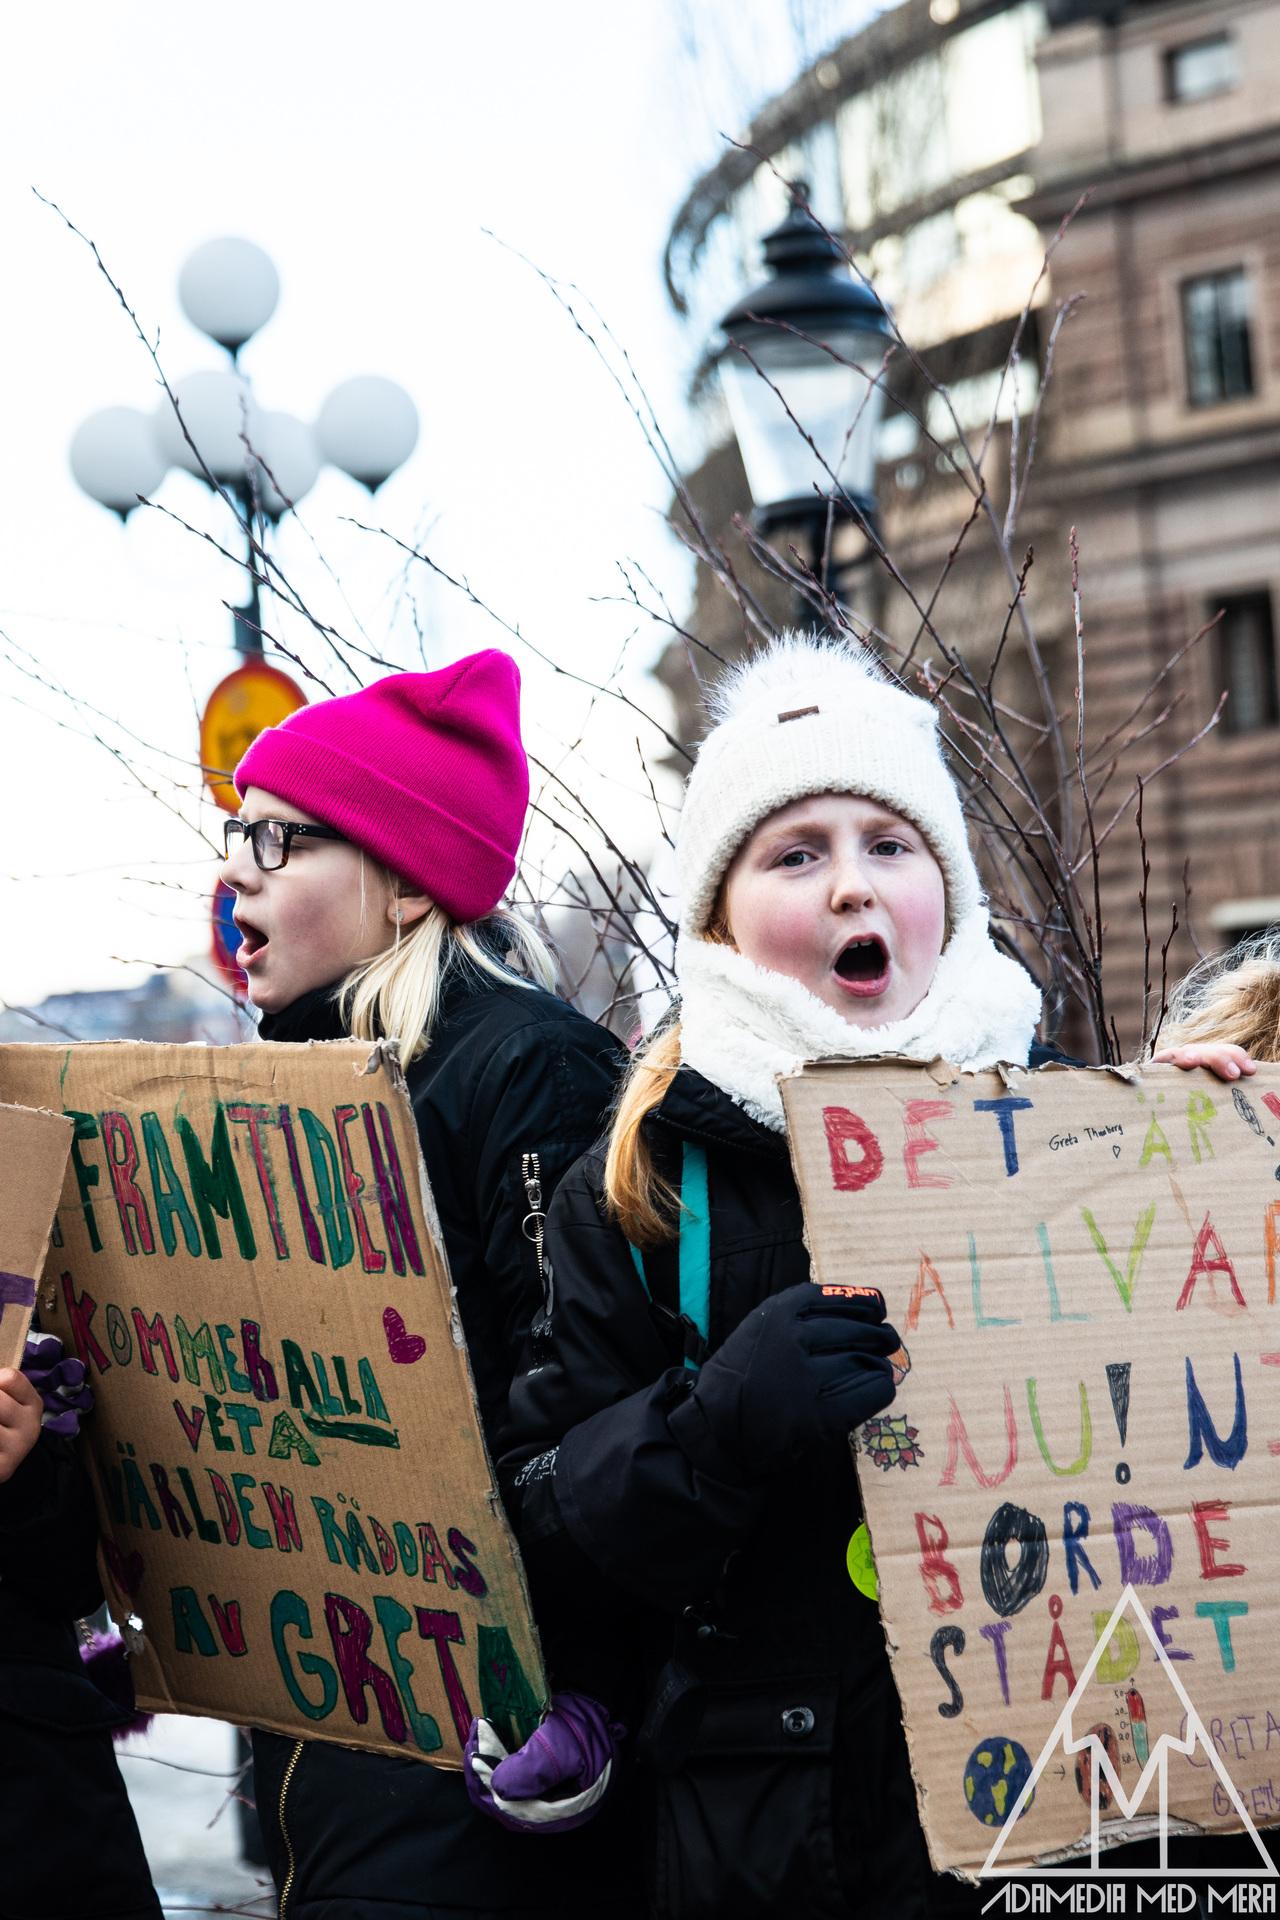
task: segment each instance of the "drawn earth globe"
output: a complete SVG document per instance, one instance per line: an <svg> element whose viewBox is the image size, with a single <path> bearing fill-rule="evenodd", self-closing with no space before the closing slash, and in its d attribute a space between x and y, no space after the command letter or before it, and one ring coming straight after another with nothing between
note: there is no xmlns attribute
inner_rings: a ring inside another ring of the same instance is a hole
<svg viewBox="0 0 1280 1920"><path fill-rule="evenodd" d="M992 1828L1004 1825L1032 1771L1032 1762L1025 1748L1017 1741L1002 1737L981 1742L969 1756L964 1772L964 1791L969 1810L983 1824ZM1034 1801L1034 1789L1022 1810L1024 1815Z"/></svg>

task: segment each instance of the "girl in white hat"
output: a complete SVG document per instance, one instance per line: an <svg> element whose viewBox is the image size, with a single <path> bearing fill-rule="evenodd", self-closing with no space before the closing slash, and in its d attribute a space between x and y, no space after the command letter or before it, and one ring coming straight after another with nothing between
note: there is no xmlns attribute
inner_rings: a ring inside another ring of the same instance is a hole
<svg viewBox="0 0 1280 1920"><path fill-rule="evenodd" d="M649 1881L657 1915L848 1917L894 1920L973 1905L970 1891L929 1871L878 1610L846 1573L846 1547L860 1508L847 1434L894 1398L890 1355L899 1343L878 1297L829 1300L812 1286L776 1077L817 1056L892 1054L972 1068L1045 1059L1034 1039L1041 998L1029 974L995 948L957 792L941 753L934 708L892 684L860 647L790 635L741 667L723 685L687 791L677 845L682 906L676 959L681 1014L636 1057L606 1142L565 1176L547 1223L557 1305L514 1388L507 1484L541 1602L553 1672L560 1640L576 1683L628 1710L620 1680L638 1640L649 1674L642 1747L655 1809ZM487 1776L511 1813L502 1766Z"/></svg>

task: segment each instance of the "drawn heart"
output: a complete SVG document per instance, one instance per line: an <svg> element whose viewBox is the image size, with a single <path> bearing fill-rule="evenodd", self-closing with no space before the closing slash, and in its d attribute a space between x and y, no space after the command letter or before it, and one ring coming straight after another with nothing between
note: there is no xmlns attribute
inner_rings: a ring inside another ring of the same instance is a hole
<svg viewBox="0 0 1280 1920"><path fill-rule="evenodd" d="M382 1316L390 1358L395 1364L410 1365L421 1359L426 1351L426 1340L421 1336L408 1333L401 1315L393 1307L387 1306Z"/></svg>
<svg viewBox="0 0 1280 1920"><path fill-rule="evenodd" d="M505 1688L507 1681L509 1669L506 1663L495 1660L490 1663L491 1667L500 1687Z"/></svg>
<svg viewBox="0 0 1280 1920"><path fill-rule="evenodd" d="M135 1550L124 1556L114 1541L106 1541L103 1546L104 1558L119 1588L131 1599L139 1592L144 1576L144 1562L140 1553Z"/></svg>
<svg viewBox="0 0 1280 1920"><path fill-rule="evenodd" d="M1113 1144L1112 1149L1113 1157L1118 1158L1122 1149L1119 1144Z"/></svg>

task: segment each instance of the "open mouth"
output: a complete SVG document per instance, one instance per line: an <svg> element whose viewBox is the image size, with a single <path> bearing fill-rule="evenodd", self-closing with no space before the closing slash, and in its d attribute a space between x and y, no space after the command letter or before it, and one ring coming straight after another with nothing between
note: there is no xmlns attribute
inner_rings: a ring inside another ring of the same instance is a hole
<svg viewBox="0 0 1280 1920"><path fill-rule="evenodd" d="M842 949L835 961L833 971L842 988L854 995L870 997L882 993L889 983L889 958L885 944L879 936L871 934L854 938Z"/></svg>
<svg viewBox="0 0 1280 1920"><path fill-rule="evenodd" d="M259 959L269 944L267 936L249 923L233 916L234 922L241 935L241 944L236 955L236 963L243 969L247 970Z"/></svg>

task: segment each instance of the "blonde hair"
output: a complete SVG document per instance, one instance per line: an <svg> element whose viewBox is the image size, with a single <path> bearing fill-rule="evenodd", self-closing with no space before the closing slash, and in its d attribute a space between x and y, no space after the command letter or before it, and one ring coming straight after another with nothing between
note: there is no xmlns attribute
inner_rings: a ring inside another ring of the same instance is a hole
<svg viewBox="0 0 1280 1920"><path fill-rule="evenodd" d="M1156 1044L1164 1047L1215 1041L1234 1043L1246 1049L1259 1063L1280 1063L1280 927L1274 927L1243 942L1226 953L1214 955L1198 964L1175 991L1166 1021L1160 1026Z"/></svg>
<svg viewBox="0 0 1280 1920"><path fill-rule="evenodd" d="M658 1171L643 1132L643 1120L661 1104L681 1064L681 1027L678 1017L665 1017L636 1049L618 1095L611 1124L604 1173L604 1197L608 1211L634 1247L647 1248L658 1246L677 1235L682 1204L680 1195ZM735 946L726 907L726 883L722 881L712 906L708 925L702 937L711 944Z"/></svg>
<svg viewBox="0 0 1280 1920"><path fill-rule="evenodd" d="M405 932L398 927L392 946L350 969L339 991L339 1007L351 1037L362 1040L389 1039L396 1042L405 1067L427 1050L437 1018L444 985L454 973L468 968L499 981L555 990L557 966L549 949L537 931L504 906L475 922L455 923L435 904ZM387 874L393 897L403 890L403 882Z"/></svg>
<svg viewBox="0 0 1280 1920"><path fill-rule="evenodd" d="M637 1049L620 1092L610 1130L604 1173L604 1195L608 1211L632 1245L642 1248L659 1245L676 1234L681 1203L678 1193L658 1171L642 1132L644 1119L662 1102L680 1065L680 1026L678 1020L658 1030Z"/></svg>

